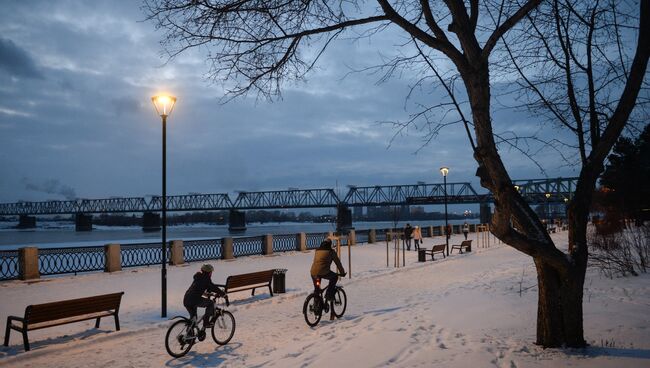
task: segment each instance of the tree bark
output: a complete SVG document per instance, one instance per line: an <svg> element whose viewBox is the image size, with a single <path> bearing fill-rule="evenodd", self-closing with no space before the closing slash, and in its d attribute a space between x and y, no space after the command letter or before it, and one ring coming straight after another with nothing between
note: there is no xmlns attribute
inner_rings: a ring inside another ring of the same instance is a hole
<svg viewBox="0 0 650 368"><path fill-rule="evenodd" d="M538 301L537 324L537 338L536 343L546 348L553 347L583 347L587 344L584 339L582 302L583 296L584 271L576 267L561 272L551 266L541 258L534 259L538 276Z"/></svg>

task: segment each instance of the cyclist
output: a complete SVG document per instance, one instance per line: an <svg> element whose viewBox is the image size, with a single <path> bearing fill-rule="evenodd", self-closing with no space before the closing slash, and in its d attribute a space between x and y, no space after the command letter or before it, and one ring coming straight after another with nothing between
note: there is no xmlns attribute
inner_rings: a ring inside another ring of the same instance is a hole
<svg viewBox="0 0 650 368"><path fill-rule="evenodd" d="M326 238L316 250L310 272L314 285L316 285L316 279L318 278L330 280L326 292L326 300L332 300L334 296L336 283L338 278L338 274L330 270L331 263L334 262L338 269L340 275L344 277L346 273L337 254L332 248L332 239Z"/></svg>
<svg viewBox="0 0 650 368"><path fill-rule="evenodd" d="M203 293L207 291L216 293L220 298L226 294L217 286L211 282L211 275L214 269L212 265L208 264L204 264L199 271L194 275L192 283L184 295L183 304L190 314L190 318L195 318L197 315L197 308L200 307L206 308L206 312L203 318L203 329L211 327L212 321L209 320L213 316L215 307L213 301L207 298L203 297Z"/></svg>

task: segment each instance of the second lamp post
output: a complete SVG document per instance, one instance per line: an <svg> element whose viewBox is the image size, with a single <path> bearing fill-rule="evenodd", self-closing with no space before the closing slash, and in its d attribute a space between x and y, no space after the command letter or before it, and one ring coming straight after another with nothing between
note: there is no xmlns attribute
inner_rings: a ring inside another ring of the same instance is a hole
<svg viewBox="0 0 650 368"><path fill-rule="evenodd" d="M449 226L448 223L447 198L446 182L446 178L448 174L449 170L449 168L445 167L441 167L440 170L443 176L444 184L444 195L445 217L445 231L446 247L446 251L447 257L449 254L449 239L450 233L448 229Z"/></svg>

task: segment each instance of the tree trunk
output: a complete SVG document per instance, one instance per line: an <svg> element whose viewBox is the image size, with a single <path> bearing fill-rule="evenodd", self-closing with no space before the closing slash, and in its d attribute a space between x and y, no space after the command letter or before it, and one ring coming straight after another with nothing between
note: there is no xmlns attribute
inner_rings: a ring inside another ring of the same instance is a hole
<svg viewBox="0 0 650 368"><path fill-rule="evenodd" d="M537 327L537 344L545 347L584 347L582 299L583 299L583 287L586 268L586 246L584 240L585 226L571 226L574 233L570 234L571 254L561 256L563 262L558 262L557 254L553 255L548 249L556 250L552 241L530 207L522 208L513 194L511 181L496 148L493 136L490 113L490 98L489 75L487 65L483 65L479 70L462 73L467 89L472 111L477 140L477 147L475 157L479 165L478 175L481 180L481 185L491 191L495 197L495 210L509 215L494 216L492 221L496 232L500 235L507 234L511 226L511 220L530 228L525 233L540 241L538 247L545 248L526 252L534 258L538 275L538 287L539 291ZM578 225L586 225L586 212L581 210L577 217ZM582 247L572 247L576 239ZM544 257L556 257L552 265L552 259ZM527 247L518 246L520 250ZM575 221L570 225L576 225Z"/></svg>
<svg viewBox="0 0 650 368"><path fill-rule="evenodd" d="M583 312L582 308L584 275L584 270L580 271L577 266L566 272L560 272L538 257L535 262L538 278L537 344L545 348L554 347L582 347L586 346L583 336Z"/></svg>

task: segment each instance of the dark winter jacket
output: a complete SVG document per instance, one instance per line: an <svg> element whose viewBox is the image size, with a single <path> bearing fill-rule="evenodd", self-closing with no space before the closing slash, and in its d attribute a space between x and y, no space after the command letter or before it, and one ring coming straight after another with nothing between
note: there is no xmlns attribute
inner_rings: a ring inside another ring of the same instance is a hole
<svg viewBox="0 0 650 368"><path fill-rule="evenodd" d="M407 239L411 238L413 231L414 230L412 226L409 225L404 228L404 234Z"/></svg>
<svg viewBox="0 0 650 368"><path fill-rule="evenodd" d="M194 276L194 280L189 288L186 292L184 296L183 305L188 306L195 305L202 301L202 296L205 291L214 292L221 295L223 294L223 291L216 285L212 283L209 273L201 272L197 272Z"/></svg>
<svg viewBox="0 0 650 368"><path fill-rule="evenodd" d="M311 268L310 272L311 276L324 276L330 272L330 266L333 260L341 274L345 272L340 260L335 251L331 247L321 246L316 249L314 259Z"/></svg>

